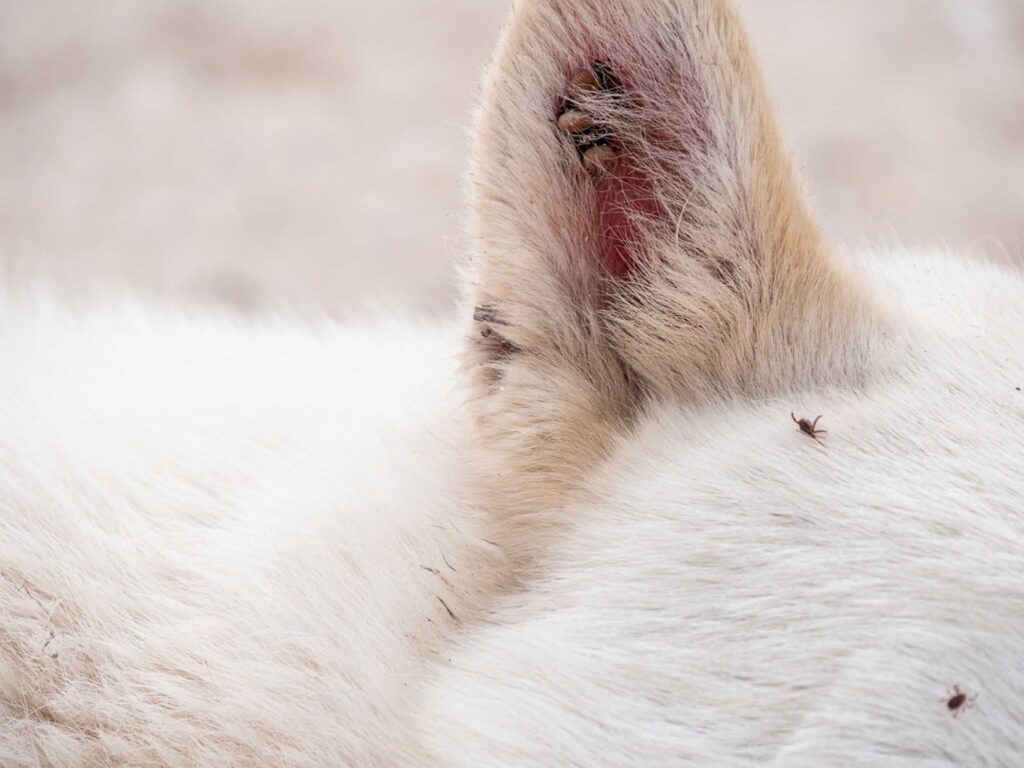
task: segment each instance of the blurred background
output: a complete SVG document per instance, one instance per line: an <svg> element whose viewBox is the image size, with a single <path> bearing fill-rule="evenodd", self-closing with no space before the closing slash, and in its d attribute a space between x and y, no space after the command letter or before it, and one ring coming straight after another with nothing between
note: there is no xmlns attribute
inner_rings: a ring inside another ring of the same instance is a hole
<svg viewBox="0 0 1024 768"><path fill-rule="evenodd" d="M0 270L15 281L41 277L73 294L91 285L125 287L160 296L197 298L252 309L287 306L344 311L368 297L434 311L449 305L454 291L449 262L460 246L461 189L475 85L509 5L508 0L11 0L0 0ZM1024 241L1024 0L744 0L741 4L788 141L806 177L812 201L831 238L839 245L946 244L1003 259L1020 259Z"/></svg>

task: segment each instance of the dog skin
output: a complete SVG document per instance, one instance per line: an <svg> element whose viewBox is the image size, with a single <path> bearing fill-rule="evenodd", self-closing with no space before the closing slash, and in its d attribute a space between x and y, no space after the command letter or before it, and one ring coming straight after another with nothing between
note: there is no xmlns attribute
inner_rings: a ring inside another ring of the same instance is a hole
<svg viewBox="0 0 1024 768"><path fill-rule="evenodd" d="M833 254L809 214L735 11L725 0L518 0L482 88L469 182L471 240L461 317L445 325L391 316L356 324L260 319L118 298L69 308L44 292L3 297L0 318L0 766L144 766L1016 766L1024 764L1024 339L1024 282L1019 271L944 253ZM952 710L948 691L962 691L972 708Z"/></svg>

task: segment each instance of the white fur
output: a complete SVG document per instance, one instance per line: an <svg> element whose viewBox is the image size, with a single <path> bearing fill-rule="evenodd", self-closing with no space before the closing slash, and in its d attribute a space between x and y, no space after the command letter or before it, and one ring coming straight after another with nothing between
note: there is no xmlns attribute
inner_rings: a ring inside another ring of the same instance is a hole
<svg viewBox="0 0 1024 768"><path fill-rule="evenodd" d="M421 719L422 734L446 765L703 766L1020 766L1024 759L1024 396L1017 388L1024 377L1024 283L1018 274L938 255L887 254L866 264L878 291L899 309L906 333L888 341L885 359L862 389L793 392L761 402L728 403L706 408L655 407L590 483L591 501L556 511L572 521L572 532L552 544L542 571L527 591L501 602L494 625L464 639L451 665L439 672ZM829 436L818 445L792 427L789 413L821 415ZM946 692L957 684L978 697L975 709L954 720L946 707Z"/></svg>
<svg viewBox="0 0 1024 768"><path fill-rule="evenodd" d="M1020 471L1023 419L1020 276L943 256L892 255L868 263L876 285L901 312L907 332L891 340L885 362L862 391L795 392L787 397L707 408L654 407L593 479L586 502L551 512L572 521L572 533L547 543L546 565L524 593L501 599L484 625L467 632L426 677L424 700L412 704L424 661L434 667L433 626L455 626L435 594L458 610L481 555L481 522L457 504L459 480L450 447L458 432L446 332L396 323L372 329L268 321L253 328L233 319L122 303L84 312L8 302L3 312L0 578L0 765L420 765L419 739L442 765L953 765L1018 765L1023 758L1021 697L1024 692L1024 483ZM829 437L818 446L788 421L791 411L825 414ZM975 710L954 721L943 696L955 683L980 696Z"/></svg>
<svg viewBox="0 0 1024 768"><path fill-rule="evenodd" d="M941 254L879 254L850 267L830 255L803 205L731 6L719 0L520 0L485 89L474 164L475 260L469 276L476 320L456 326L390 319L352 325L168 308L114 298L68 308L40 295L0 298L0 767L93 766L821 766L1024 766L1024 280L1020 272ZM658 159L648 181L665 206L634 209L636 274L601 273L600 198L630 208L608 177L589 177L554 121L571 73L599 54L642 98L587 102L643 178L645 157ZM795 428L789 413L821 420L829 435L817 442ZM954 684L978 700L957 719L946 705ZM710 132L703 144L688 133L671 131L674 119Z"/></svg>
<svg viewBox="0 0 1024 768"><path fill-rule="evenodd" d="M286 765L365 764L408 753L407 686L453 622L439 597L459 616L489 577L475 572L493 547L482 542L481 526L460 500L451 332L395 322L372 328L268 321L254 325L229 316L165 310L119 301L78 313L37 301L6 301L0 312L0 638L0 765Z"/></svg>

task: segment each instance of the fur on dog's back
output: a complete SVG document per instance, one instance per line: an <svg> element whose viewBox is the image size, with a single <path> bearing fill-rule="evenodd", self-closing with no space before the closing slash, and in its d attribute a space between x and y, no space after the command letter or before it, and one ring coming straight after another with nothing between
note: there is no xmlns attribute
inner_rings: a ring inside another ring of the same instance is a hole
<svg viewBox="0 0 1024 768"><path fill-rule="evenodd" d="M495 625L464 639L422 709L422 735L447 765L798 766L1019 765L1024 759L1024 669L1019 650L1024 639L1024 481L1021 476L1024 445L1024 351L1016 336L1024 323L1023 282L1017 272L965 262L947 254L888 254L865 262L880 297L890 303L903 329L880 345L878 364L861 387L795 390L769 398L699 407L663 403L650 407L610 460L588 480L585 497L554 512L572 525L555 539L527 593L500 602ZM828 433L817 443L792 425L790 411L815 418ZM974 709L955 719L947 705L955 685L976 699Z"/></svg>
<svg viewBox="0 0 1024 768"><path fill-rule="evenodd" d="M430 325L392 321L365 327L279 321L243 322L223 313L172 311L119 300L78 313L37 301L12 300L0 309L0 359L5 361L0 393L0 749L0 765L333 765L412 760L405 702L423 659L434 659L444 638L470 610L491 579L484 566L497 552L466 505L460 505L458 401L452 382L455 352L451 333Z"/></svg>
<svg viewBox="0 0 1024 768"><path fill-rule="evenodd" d="M724 0L520 0L484 85L470 181L473 224L462 323L449 327L249 321L118 301L75 312L41 300L6 300L0 318L0 764L6 765L744 765L1017 764L1021 759L1024 617L1020 455L1024 422L1021 274L942 256L867 259L856 268L831 254L805 204L735 13ZM975 708L954 720L946 692L961 685ZM827 436L809 435L792 422L822 414Z"/></svg>

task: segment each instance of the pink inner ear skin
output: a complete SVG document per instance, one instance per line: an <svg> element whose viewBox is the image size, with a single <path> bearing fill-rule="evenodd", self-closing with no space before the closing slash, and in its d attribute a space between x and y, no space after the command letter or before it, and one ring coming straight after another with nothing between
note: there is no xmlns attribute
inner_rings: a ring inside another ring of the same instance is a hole
<svg viewBox="0 0 1024 768"><path fill-rule="evenodd" d="M619 153L618 166L614 175L596 180L597 190L597 223L600 234L600 253L603 264L609 276L616 279L627 279L641 263L644 248L641 227L642 219L659 217L664 215L654 200L650 178L637 166L635 155L630 154L627 146L616 144L615 148Z"/></svg>
<svg viewBox="0 0 1024 768"><path fill-rule="evenodd" d="M616 170L612 173L594 178L597 202L595 222L599 236L597 257L606 275L612 279L624 280L634 273L644 257L644 231L654 220L667 218L667 214L656 200L651 172L643 163L644 153L638 150L632 137L617 135L613 126L608 143L618 154ZM593 54L583 60L594 66L596 61L604 63L614 81L614 87L621 92L632 110L639 115L645 112L643 97L630 81L629 74L610 57ZM674 142L667 136L659 140L656 135L662 133L653 126L644 126L644 141L667 145ZM580 68L579 63L565 67L567 84ZM686 152L681 146L678 151Z"/></svg>
<svg viewBox="0 0 1024 768"><path fill-rule="evenodd" d="M650 52L634 49L629 39L620 39L617 19L607 19L609 31L602 43L587 39L566 53L560 64L565 78L563 96L570 93L574 80L584 68L590 68L600 83L601 93L594 96L592 117L597 125L596 143L605 143L616 152L616 166L611 172L593 174L590 179L596 191L596 210L591 213L598 238L591 244L594 266L611 280L627 280L643 266L651 236L684 214L690 197L686 190L698 182L693 178L681 178L693 173L692 158L712 153L712 140L706 112L707 94L681 51L671 53L682 58L657 67L645 66ZM587 133L575 137L582 159L587 149ZM664 193L671 193L674 199L666 200ZM586 103L579 104L586 113Z"/></svg>

